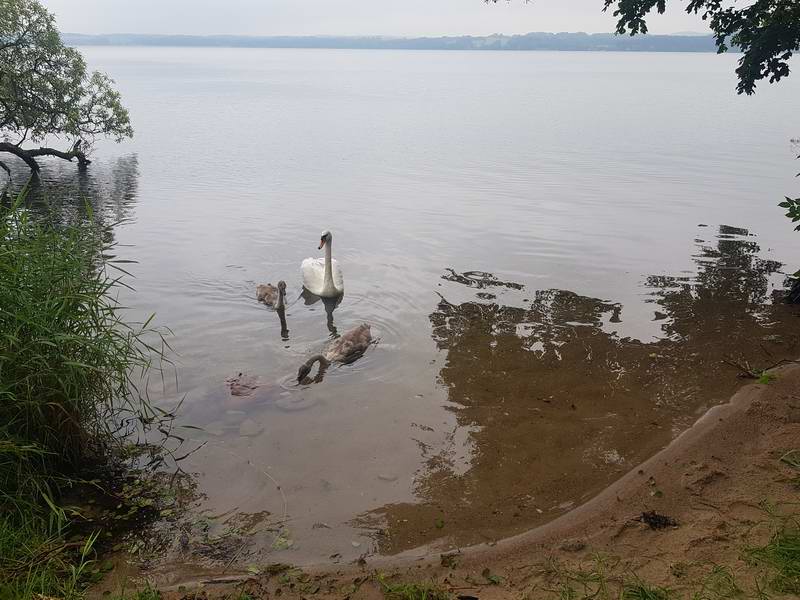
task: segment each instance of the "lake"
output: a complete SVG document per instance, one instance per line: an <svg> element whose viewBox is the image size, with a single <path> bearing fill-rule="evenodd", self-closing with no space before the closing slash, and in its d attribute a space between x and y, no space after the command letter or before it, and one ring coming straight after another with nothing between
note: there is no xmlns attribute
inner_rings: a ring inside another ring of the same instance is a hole
<svg viewBox="0 0 800 600"><path fill-rule="evenodd" d="M798 190L790 138L800 135L796 76L747 98L735 95L735 57L700 54L383 51L94 47L83 49L89 63L114 77L130 110L136 137L120 145L102 142L86 175L72 165L46 162L40 190L65 211L79 211L84 198L114 227L120 257L131 260L135 291L121 297L139 318L151 314L174 331L176 373L151 386L151 399L169 409L182 399L180 422L204 428L187 431L186 450L207 443L180 464L195 475L200 495L191 516L177 525L192 534L190 550L195 561L224 565L232 554L222 542L235 533L237 562L314 563L494 541L546 522L580 504L673 439L711 405L725 401L742 383L732 362L762 368L799 354L798 310L773 302L773 293L800 264L800 238L776 203ZM321 230L333 231L333 253L345 272L345 295L338 306L301 298L300 262L317 251ZM338 335L363 321L379 340L357 363L329 369L321 382L296 385L297 367ZM287 281L289 304L284 320L254 299L257 283ZM225 381L241 372L261 385L249 396L232 396ZM175 535L166 555L182 553Z"/></svg>

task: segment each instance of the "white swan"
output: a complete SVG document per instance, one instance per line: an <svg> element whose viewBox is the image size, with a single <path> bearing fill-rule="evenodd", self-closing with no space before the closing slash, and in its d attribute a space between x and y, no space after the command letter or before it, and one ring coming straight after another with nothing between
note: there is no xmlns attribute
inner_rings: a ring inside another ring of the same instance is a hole
<svg viewBox="0 0 800 600"><path fill-rule="evenodd" d="M321 235L319 249L325 248L325 260L317 258L306 258L302 263L301 267L304 287L314 295L325 298L337 297L343 294L344 288L343 275L337 261L331 258L332 248L332 234L328 231L324 231Z"/></svg>

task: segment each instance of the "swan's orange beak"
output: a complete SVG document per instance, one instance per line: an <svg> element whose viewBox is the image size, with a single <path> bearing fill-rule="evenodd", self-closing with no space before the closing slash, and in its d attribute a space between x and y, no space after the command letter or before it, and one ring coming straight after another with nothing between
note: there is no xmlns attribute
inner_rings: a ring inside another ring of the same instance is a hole
<svg viewBox="0 0 800 600"><path fill-rule="evenodd" d="M325 238L321 238L321 240L320 244L318 248L318 250L323 248L325 246L326 240Z"/></svg>

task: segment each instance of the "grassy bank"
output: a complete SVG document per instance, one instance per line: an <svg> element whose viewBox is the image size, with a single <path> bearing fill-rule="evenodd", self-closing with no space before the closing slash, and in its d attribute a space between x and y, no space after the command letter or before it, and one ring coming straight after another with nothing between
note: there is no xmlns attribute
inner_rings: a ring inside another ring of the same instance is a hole
<svg viewBox="0 0 800 600"><path fill-rule="evenodd" d="M91 530L76 538L66 513L59 507L62 495L88 468L108 464L127 431L153 419L153 414L138 385L151 367L151 360L162 357L162 345L151 346L146 340L162 341L148 324L129 324L116 297L125 273L112 259L107 231L89 220L68 225L32 218L24 208L24 191L12 206L0 208L0 599L45 596L76 598L85 582L98 533Z"/></svg>

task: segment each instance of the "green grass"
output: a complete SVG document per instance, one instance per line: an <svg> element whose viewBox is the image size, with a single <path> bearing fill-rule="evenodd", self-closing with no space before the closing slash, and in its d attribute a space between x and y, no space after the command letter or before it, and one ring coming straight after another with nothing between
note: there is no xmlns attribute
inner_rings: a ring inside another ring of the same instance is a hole
<svg viewBox="0 0 800 600"><path fill-rule="evenodd" d="M736 598L742 595L742 591L738 584L732 571L729 567L718 565L714 565L709 574L703 582L699 590L692 595L692 600L726 600Z"/></svg>
<svg viewBox="0 0 800 600"><path fill-rule="evenodd" d="M593 562L591 566L586 568L568 568L554 560L550 560L547 567L549 578L555 583L556 587L550 590L561 600L610 600L619 598L619 578L612 575L619 565L619 559L601 554L595 554L592 558Z"/></svg>
<svg viewBox="0 0 800 600"><path fill-rule="evenodd" d="M153 414L143 394L136 392L142 375L150 368L152 356L161 354L162 347L153 347L144 340L159 340L158 332L148 329L149 323L130 325L123 318L124 309L115 299L124 275L119 264L110 259L114 248L103 242L103 232L89 222L63 228L35 222L19 207L0 213L0 447L4 447L0 487L8 496L19 491L26 495L40 490L25 489L30 480L20 475L32 469L41 473L63 473L78 468L89 458L105 456L106 446L115 438L111 435L124 417L151 418Z"/></svg>
<svg viewBox="0 0 800 600"><path fill-rule="evenodd" d="M157 589L147 585L144 589L138 590L131 595L124 595L119 597L118 600L161 600L162 596L160 592Z"/></svg>
<svg viewBox="0 0 800 600"><path fill-rule="evenodd" d="M800 594L800 529L793 526L787 526L774 533L766 545L759 547L751 547L745 550L745 557L751 564L763 566L768 569L768 582L770 587L777 592L788 594Z"/></svg>
<svg viewBox="0 0 800 600"><path fill-rule="evenodd" d="M113 600L161 600L162 596L159 590L153 587L149 583L143 588L130 591L124 590L121 592L112 596Z"/></svg>
<svg viewBox="0 0 800 600"><path fill-rule="evenodd" d="M58 505L61 491L88 466L107 465L129 428L152 422L157 418L139 387L154 360L163 359L164 338L147 323L129 324L123 317L125 309L117 302L117 292L124 284L121 261L114 261L108 230L99 228L90 220L70 225L33 219L23 207L24 192L13 206L0 208L0 600L33 598L37 594L68 599L77 598L97 570L90 568L97 532L88 532L75 542L66 517Z"/></svg>
<svg viewBox="0 0 800 600"><path fill-rule="evenodd" d="M432 582L403 582L395 583L389 582L384 578L379 576L378 581L385 597L389 600L450 600L451 596L445 589Z"/></svg>
<svg viewBox="0 0 800 600"><path fill-rule="evenodd" d="M6 600L35 597L36 594L53 595L69 600L81 597L88 568L92 563L91 557L96 539L96 534L78 542L65 542L60 524L45 523L34 513L29 513L30 522L22 524L12 516L0 517L0 600Z"/></svg>
<svg viewBox="0 0 800 600"><path fill-rule="evenodd" d="M673 597L672 593L669 589L648 584L637 579L636 581L624 584L621 596L621 600L669 600Z"/></svg>
<svg viewBox="0 0 800 600"><path fill-rule="evenodd" d="M769 384L777 380L777 375L764 371L762 372L757 380L757 383L762 384Z"/></svg>

